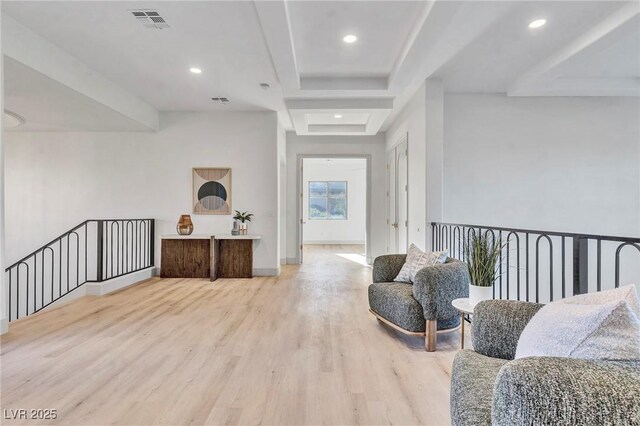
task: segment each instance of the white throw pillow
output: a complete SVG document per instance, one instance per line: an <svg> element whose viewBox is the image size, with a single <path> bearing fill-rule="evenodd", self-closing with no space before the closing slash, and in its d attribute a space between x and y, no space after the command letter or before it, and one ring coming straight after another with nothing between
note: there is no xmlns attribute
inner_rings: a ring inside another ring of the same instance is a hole
<svg viewBox="0 0 640 426"><path fill-rule="evenodd" d="M404 282L413 283L416 275L418 271L425 267L443 263L447 260L448 251L434 252L424 252L415 245L411 244L408 251L405 263L394 281L399 282Z"/></svg>
<svg viewBox="0 0 640 426"><path fill-rule="evenodd" d="M538 311L524 329L519 339L515 359L533 356L551 356L587 359L616 359L621 360L640 359L640 303L634 286L626 286L617 289L576 296L549 303Z"/></svg>

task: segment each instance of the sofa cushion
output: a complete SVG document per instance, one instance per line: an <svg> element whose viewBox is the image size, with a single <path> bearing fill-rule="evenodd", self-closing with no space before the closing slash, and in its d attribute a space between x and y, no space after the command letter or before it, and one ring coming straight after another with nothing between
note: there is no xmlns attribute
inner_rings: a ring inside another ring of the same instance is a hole
<svg viewBox="0 0 640 426"><path fill-rule="evenodd" d="M640 333L639 304L634 285L612 290L572 297L549 303L537 312L524 329L518 342L515 359L533 356L553 356L586 359L640 359Z"/></svg>
<svg viewBox="0 0 640 426"><path fill-rule="evenodd" d="M451 420L454 426L490 425L492 417L493 390L499 370L509 361L501 359L488 357L477 353L471 350L461 350L455 356L452 369L450 400Z"/></svg>
<svg viewBox="0 0 640 426"><path fill-rule="evenodd" d="M447 255L448 251L432 252L425 252L419 249L413 242L408 249L406 260L400 271L394 281L401 282L414 283L417 272L424 268L444 263L447 259Z"/></svg>
<svg viewBox="0 0 640 426"><path fill-rule="evenodd" d="M394 324L406 330L414 332L425 332L425 321L421 305L413 298L412 285L408 283L390 282L370 284L368 291L370 308L376 313Z"/></svg>

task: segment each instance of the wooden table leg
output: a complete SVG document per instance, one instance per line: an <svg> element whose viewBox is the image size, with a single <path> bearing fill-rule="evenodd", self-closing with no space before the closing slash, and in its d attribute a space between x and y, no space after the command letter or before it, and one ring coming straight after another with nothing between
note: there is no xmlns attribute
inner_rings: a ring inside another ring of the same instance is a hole
<svg viewBox="0 0 640 426"><path fill-rule="evenodd" d="M217 280L218 276L219 260L220 256L219 249L219 242L221 241L212 236L210 246L210 280L213 281Z"/></svg>
<svg viewBox="0 0 640 426"><path fill-rule="evenodd" d="M461 315L461 349L464 349L464 342L465 324L465 315L463 312Z"/></svg>

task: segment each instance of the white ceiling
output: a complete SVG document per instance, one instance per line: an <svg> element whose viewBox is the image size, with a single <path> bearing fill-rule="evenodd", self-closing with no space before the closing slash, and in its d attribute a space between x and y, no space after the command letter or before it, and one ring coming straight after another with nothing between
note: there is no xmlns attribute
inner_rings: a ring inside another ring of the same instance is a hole
<svg viewBox="0 0 640 426"><path fill-rule="evenodd" d="M17 113L25 119L25 123L18 127L5 129L9 131L148 131L148 128L90 98L70 89L62 84L10 58L5 57L4 62L4 105L6 109Z"/></svg>
<svg viewBox="0 0 640 426"><path fill-rule="evenodd" d="M560 47L565 45L586 31L603 17L610 14L620 7L619 3L611 2L581 1L551 2L525 2L514 7L497 25L493 26L472 42L434 74L442 79L447 90L453 92L507 92L512 82L542 59L550 56ZM528 29L528 23L540 17L547 17L547 25L538 29Z"/></svg>
<svg viewBox="0 0 640 426"><path fill-rule="evenodd" d="M347 157L343 158L303 158L305 164L323 165L329 163L334 164L338 164L358 166L366 166L366 159L362 158L351 158Z"/></svg>
<svg viewBox="0 0 640 426"><path fill-rule="evenodd" d="M252 2L176 1L25 1L2 1L3 12L40 35L159 110L164 111L259 110L279 110L284 106L278 83ZM128 10L140 8L157 9L171 27L163 30L149 29L140 25ZM210 100L220 96L229 98L231 102L224 106ZM199 75L189 73L189 67L202 68L203 73ZM273 90L265 91L258 86L263 82L270 84Z"/></svg>
<svg viewBox="0 0 640 426"><path fill-rule="evenodd" d="M640 54L629 54L632 52L640 52L640 38L636 34L632 34L608 46L602 51L595 53L593 57L588 57L578 60L561 73L563 77L572 77L579 76L585 78L638 78L640 67Z"/></svg>
<svg viewBox="0 0 640 426"><path fill-rule="evenodd" d="M293 44L295 48L299 71L302 76L330 76L387 77L391 71L395 60L406 42L415 20L426 6L426 2L408 1L377 1L369 2L347 1L295 1L289 3L289 12ZM349 34L359 35L359 40L354 44L342 43L342 37Z"/></svg>
<svg viewBox="0 0 640 426"><path fill-rule="evenodd" d="M371 114L363 113L355 113L333 114L329 115L325 113L320 114L307 114L306 116L307 124L314 124L318 125L325 124L344 124L365 125L371 117Z"/></svg>
<svg viewBox="0 0 640 426"><path fill-rule="evenodd" d="M503 92L511 96L610 95L640 95L640 2L590 1L314 1L277 0L252 2L188 1L87 2L73 1L2 1L2 12L79 60L79 61L158 111L276 110L286 127L302 134L373 134L386 128L425 78L441 78L447 92ZM28 118L31 110L46 110L47 105L31 85L7 78L7 94L25 99L16 112ZM156 8L171 27L163 30L146 29L137 22L128 9ZM544 27L532 31L526 24L542 16L549 21ZM110 126L123 126L122 117L103 113ZM226 106L210 101L212 96L226 96L232 101ZM341 37L353 33L359 38L355 44L344 44ZM194 65L203 69L203 74L193 75L187 70ZM271 84L270 91L259 88L262 81ZM39 77L26 73L24 79Z"/></svg>

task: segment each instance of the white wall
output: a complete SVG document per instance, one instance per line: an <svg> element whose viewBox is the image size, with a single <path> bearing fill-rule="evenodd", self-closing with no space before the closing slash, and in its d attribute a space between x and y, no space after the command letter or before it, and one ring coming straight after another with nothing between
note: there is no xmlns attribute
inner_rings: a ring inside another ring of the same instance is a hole
<svg viewBox="0 0 640 426"><path fill-rule="evenodd" d="M287 181L286 177L287 173L286 166L286 131L280 119L278 119L277 137L278 165L278 208L279 212L278 217L278 226L279 230L278 241L278 248L279 264L286 264L286 206L286 187Z"/></svg>
<svg viewBox="0 0 640 426"><path fill-rule="evenodd" d="M425 148L426 154L426 207L425 214L427 227L425 228L426 238L425 246L428 250L432 245L432 237L429 224L433 222L442 222L444 212L443 198L444 184L444 164L443 160L444 140L444 87L441 81L436 79L428 79L425 83L425 96L426 144Z"/></svg>
<svg viewBox="0 0 640 426"><path fill-rule="evenodd" d="M526 97L510 98L501 94L444 94L441 82L428 79L393 122L386 134L386 148L392 147L406 131L409 135L410 181L409 189L410 241L430 246L429 222L438 221L607 235L640 236L640 102L639 98L585 97ZM637 251L626 247L621 254L621 283L640 283L640 264ZM603 244L603 289L612 286L614 252L617 244ZM595 291L595 246L590 251L590 290ZM549 267L543 246L541 277ZM561 259L554 254L556 267L554 271L557 280ZM418 232L417 225L425 226L426 236Z"/></svg>
<svg viewBox="0 0 640 426"><path fill-rule="evenodd" d="M5 183L7 260L14 261L77 224L89 218L126 218L147 217L156 219L156 234L175 233L175 225L180 214L191 213L196 233L228 232L231 228L232 216L192 215L192 167L232 167L232 208L254 212L256 217L250 225L250 232L262 234L263 239L255 244L254 265L257 274L276 274L279 266L278 241L278 194L277 119L275 113L267 112L223 113L162 113L161 130L156 133L6 133L6 176ZM156 243L156 264L159 264L160 243Z"/></svg>
<svg viewBox="0 0 640 426"><path fill-rule="evenodd" d="M444 194L445 221L573 232L640 236L640 99L635 98L511 98L501 95L478 95L449 94L445 97Z"/></svg>
<svg viewBox="0 0 640 426"><path fill-rule="evenodd" d="M444 221L449 222L616 236L640 237L640 98L559 97L539 98L511 98L501 95L447 94L445 98L444 191ZM628 246L620 253L621 284L637 284L640 291L640 253ZM619 243L602 243L602 289L613 288L615 251ZM594 241L589 247L589 291L596 291L596 245ZM556 296L559 292L561 257L559 253L560 241L556 238L554 254ZM548 283L548 245L544 243L541 250L541 276L544 283ZM543 284L540 300L546 300L547 287ZM571 244L569 240L567 264L571 265ZM571 289L571 268L565 277Z"/></svg>
<svg viewBox="0 0 640 426"><path fill-rule="evenodd" d="M5 244L4 227L5 221L4 216L4 185L0 185L0 334L8 332L8 288L5 284ZM0 119L0 179L3 183L5 179L4 172L4 112ZM4 66L3 61L4 55L0 55L0 111L4 111ZM0 7L0 22L2 19L2 13ZM0 47L2 44L2 39L0 34Z"/></svg>
<svg viewBox="0 0 640 426"><path fill-rule="evenodd" d="M368 155L372 157L370 167L371 173L371 206L370 219L371 235L367 235L370 252L367 253L369 260L385 253L386 241L385 229L386 217L385 209L379 207L385 204L385 140L383 134L372 136L299 136L292 132L287 132L287 207L287 263L298 263L299 244L298 235L299 224L296 222L299 199L297 192L297 181L298 155L306 154L313 155Z"/></svg>
<svg viewBox="0 0 640 426"><path fill-rule="evenodd" d="M366 235L366 159L317 159L304 159L303 178L303 218L305 222L303 236L303 242L307 244L364 244ZM347 181L347 220L310 220L309 215L309 181Z"/></svg>
<svg viewBox="0 0 640 426"><path fill-rule="evenodd" d="M390 126L386 133L386 147L387 151L399 143L405 134L408 134L408 171L409 175L408 196L408 237L409 243L414 243L423 249L427 247L427 232L430 228L426 226L426 137L426 88L424 83L416 92ZM386 207L380 209L386 216Z"/></svg>

